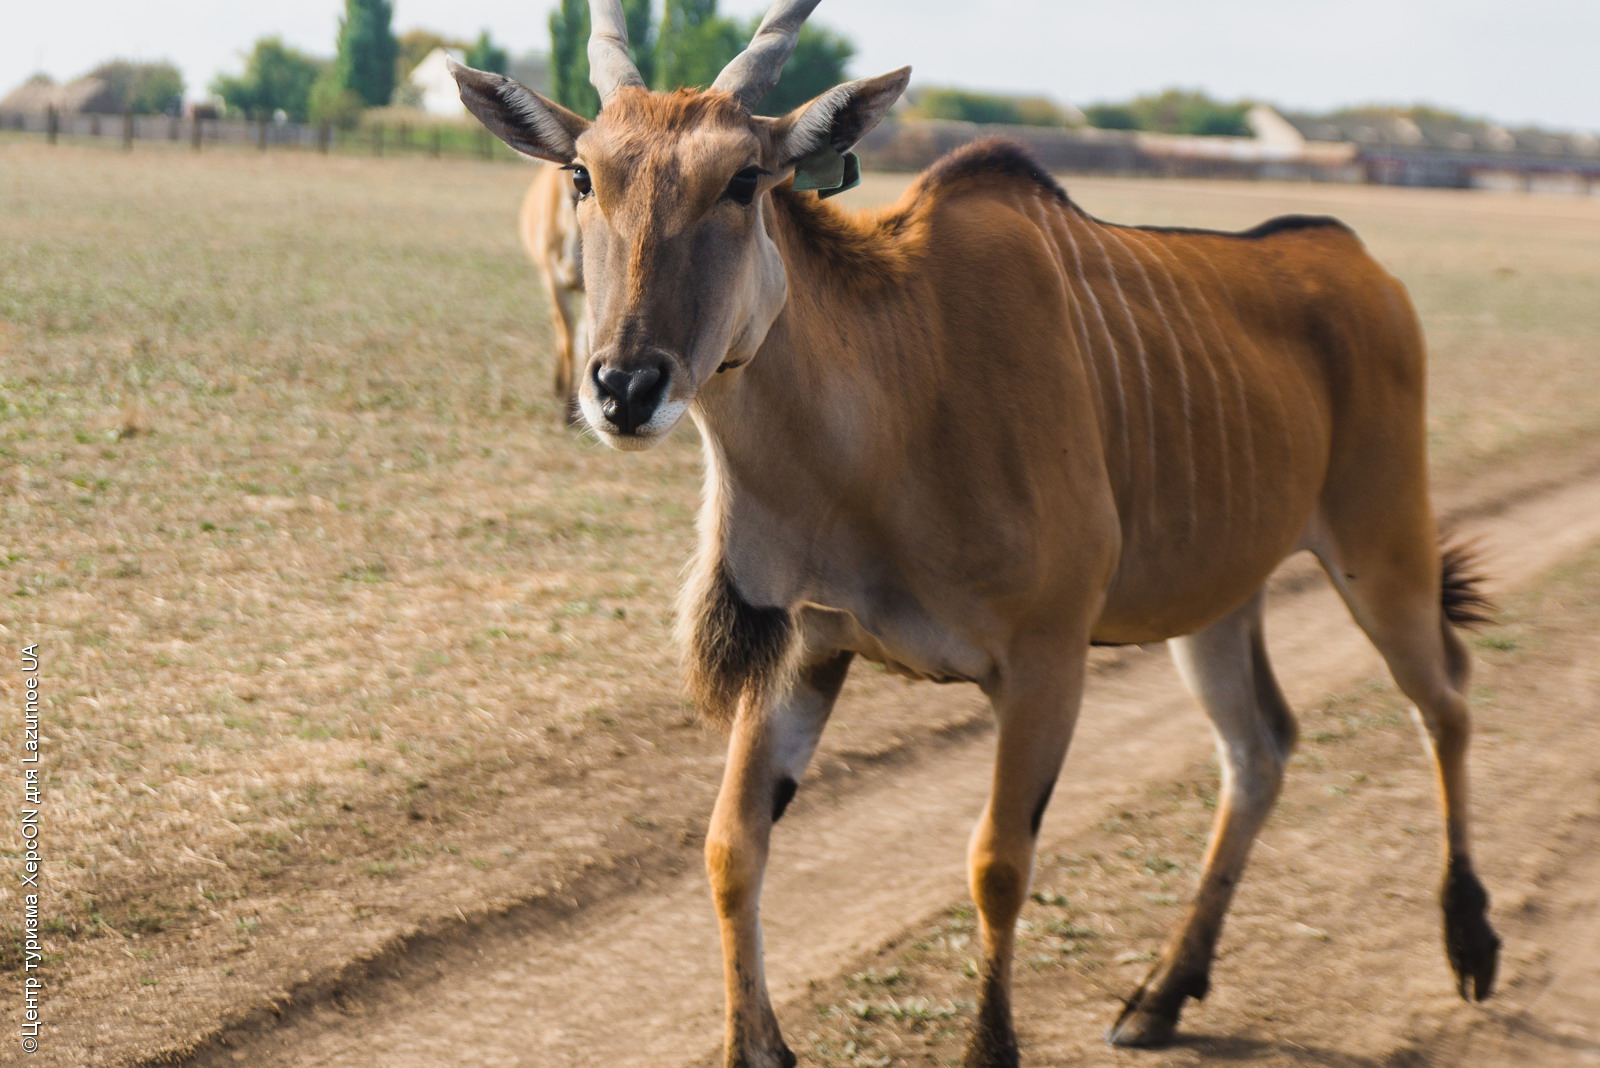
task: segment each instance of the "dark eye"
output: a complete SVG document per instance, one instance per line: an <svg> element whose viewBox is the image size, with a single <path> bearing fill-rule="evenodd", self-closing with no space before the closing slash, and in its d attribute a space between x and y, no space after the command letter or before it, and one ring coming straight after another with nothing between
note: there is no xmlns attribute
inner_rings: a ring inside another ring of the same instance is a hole
<svg viewBox="0 0 1600 1068"><path fill-rule="evenodd" d="M750 166L737 173L730 181L724 193L725 197L741 205L750 205L757 190L760 176L771 173L758 167Z"/></svg>
<svg viewBox="0 0 1600 1068"><path fill-rule="evenodd" d="M580 199L588 196L592 191L592 182L588 170L580 165L570 165L567 169L571 171L574 190Z"/></svg>

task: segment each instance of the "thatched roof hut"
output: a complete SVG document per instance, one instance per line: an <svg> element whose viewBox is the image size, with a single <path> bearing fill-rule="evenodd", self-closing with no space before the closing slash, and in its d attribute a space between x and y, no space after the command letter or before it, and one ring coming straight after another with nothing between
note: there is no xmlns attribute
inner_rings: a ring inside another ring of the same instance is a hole
<svg viewBox="0 0 1600 1068"><path fill-rule="evenodd" d="M0 113L43 114L53 106L59 114L93 113L117 111L109 83L97 77L84 77L65 84L56 84L48 76L40 74L34 76L0 100Z"/></svg>

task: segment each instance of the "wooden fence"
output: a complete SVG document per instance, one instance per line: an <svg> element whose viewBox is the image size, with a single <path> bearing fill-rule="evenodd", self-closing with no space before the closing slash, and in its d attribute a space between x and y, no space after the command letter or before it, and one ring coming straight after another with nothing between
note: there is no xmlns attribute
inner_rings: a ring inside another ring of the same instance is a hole
<svg viewBox="0 0 1600 1068"><path fill-rule="evenodd" d="M1600 196L1600 158L1537 157L1514 153L1457 152L1397 146L1346 146L1352 151L1335 159L1325 150L1339 146L1313 141L1304 152L1285 156L1238 139L1234 156L1194 155L1185 150L1192 139L1126 132L980 125L936 120L889 121L873 130L856 149L869 169L911 171L922 169L947 152L981 137L1000 136L1023 142L1049 171L1175 177L1304 180L1504 189ZM52 110L42 113L0 112L0 135L31 135L49 142L102 143L131 151L140 143L167 142L199 151L220 147L384 156L513 160L521 158L476 123L411 125L368 123L352 130L323 125L144 115L62 114Z"/></svg>
<svg viewBox="0 0 1600 1068"><path fill-rule="evenodd" d="M498 159L519 158L479 125L368 124L351 130L326 125L131 114L62 114L52 108L44 113L0 112L0 133L35 135L50 144L65 142L115 144L130 152L139 143L164 142L187 145L194 152L216 147L252 148L259 151L288 150L328 153Z"/></svg>

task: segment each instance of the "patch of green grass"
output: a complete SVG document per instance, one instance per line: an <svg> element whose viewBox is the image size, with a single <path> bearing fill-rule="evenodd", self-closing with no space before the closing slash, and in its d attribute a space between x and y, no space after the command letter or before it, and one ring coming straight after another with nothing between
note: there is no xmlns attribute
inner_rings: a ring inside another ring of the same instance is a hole
<svg viewBox="0 0 1600 1068"><path fill-rule="evenodd" d="M1503 631L1492 631L1475 636L1472 643L1480 649L1509 653L1519 651L1523 648L1523 641L1514 634Z"/></svg>
<svg viewBox="0 0 1600 1068"><path fill-rule="evenodd" d="M941 1004L919 997L901 1000L891 997L876 1001L857 1001L849 1003L844 1009L851 1015L862 1020L875 1020L880 1019L901 1022L925 1022L951 1019L975 1010L971 1003L963 1005L951 1002Z"/></svg>
<svg viewBox="0 0 1600 1068"><path fill-rule="evenodd" d="M343 581L373 584L386 581L389 576L389 570L387 565L381 561L355 564L340 573L339 578Z"/></svg>
<svg viewBox="0 0 1600 1068"><path fill-rule="evenodd" d="M903 982L906 977L904 969L900 967L893 967L883 970L868 970L850 975L850 982L869 987L892 987Z"/></svg>

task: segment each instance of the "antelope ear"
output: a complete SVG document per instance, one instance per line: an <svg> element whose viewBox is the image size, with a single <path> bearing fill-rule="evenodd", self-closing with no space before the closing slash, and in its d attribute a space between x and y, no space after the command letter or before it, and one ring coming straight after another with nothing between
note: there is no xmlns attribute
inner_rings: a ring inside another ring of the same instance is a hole
<svg viewBox="0 0 1600 1068"><path fill-rule="evenodd" d="M841 84L773 122L772 142L780 167L787 169L810 156L845 153L881 120L908 85L911 68L906 67L880 76Z"/></svg>
<svg viewBox="0 0 1600 1068"><path fill-rule="evenodd" d="M587 120L504 76L467 67L450 58L447 65L458 85L463 104L492 132L513 149L522 154L560 164L570 164L576 155L575 140L590 126Z"/></svg>

